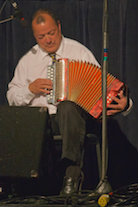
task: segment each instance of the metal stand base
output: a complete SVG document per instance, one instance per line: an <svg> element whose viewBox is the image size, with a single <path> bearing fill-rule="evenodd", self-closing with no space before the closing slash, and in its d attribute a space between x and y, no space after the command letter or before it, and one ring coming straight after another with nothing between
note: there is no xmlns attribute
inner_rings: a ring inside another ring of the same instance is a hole
<svg viewBox="0 0 138 207"><path fill-rule="evenodd" d="M98 184L95 192L100 195L103 194L109 193L112 192L112 188L107 179L106 177L104 180L100 180L99 184Z"/></svg>

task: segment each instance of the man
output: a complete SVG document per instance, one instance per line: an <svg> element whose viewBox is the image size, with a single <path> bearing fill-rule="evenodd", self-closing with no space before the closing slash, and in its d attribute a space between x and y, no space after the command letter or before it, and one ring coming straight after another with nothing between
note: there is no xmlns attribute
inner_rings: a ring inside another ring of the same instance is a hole
<svg viewBox="0 0 138 207"><path fill-rule="evenodd" d="M81 61L86 61L101 67L91 52L84 46L76 41L66 38L61 34L61 25L59 21L55 16L50 10L40 9L33 15L32 20L32 27L33 33L37 43L29 52L22 57L17 66L15 70L15 74L12 80L9 84L9 89L7 93L7 98L9 102L9 105L24 106L44 106L48 107L51 120L53 134L61 134L62 138L62 164L63 176L64 173L68 174L67 179L76 173L75 177L79 177L80 175L79 167L75 167L80 165L81 157L86 131L86 124L89 117L87 113L74 103L70 101L66 101L60 102L57 107L53 105L47 103L46 95L50 93L50 91L52 88L52 81L47 78L47 69L48 65L52 65L53 60L50 56L50 54L55 54L57 59L63 58L74 59ZM108 106L112 110L107 111L107 115L113 115L122 111L127 108L127 98L123 95L123 91L120 91L120 98L114 97L111 98L118 104L112 104ZM93 119L91 119L92 125L93 123ZM74 166L72 168L69 166Z"/></svg>

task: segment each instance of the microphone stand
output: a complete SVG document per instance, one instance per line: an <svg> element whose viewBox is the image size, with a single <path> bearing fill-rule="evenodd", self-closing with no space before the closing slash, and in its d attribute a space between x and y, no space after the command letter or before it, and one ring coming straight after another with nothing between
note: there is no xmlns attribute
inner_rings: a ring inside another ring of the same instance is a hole
<svg viewBox="0 0 138 207"><path fill-rule="evenodd" d="M106 108L107 100L107 79L108 61L107 49L108 47L108 25L108 13L107 9L108 5L107 0L104 0L103 5L103 39L102 58L102 92L103 102L102 123L102 172L101 179L97 187L97 188L96 192L100 194L112 192L112 189L107 179L106 172L107 174L108 158L108 151L107 132L107 106Z"/></svg>
<svg viewBox="0 0 138 207"><path fill-rule="evenodd" d="M3 23L7 22L14 19L14 16L12 14L11 17L5 19L0 21L0 24Z"/></svg>

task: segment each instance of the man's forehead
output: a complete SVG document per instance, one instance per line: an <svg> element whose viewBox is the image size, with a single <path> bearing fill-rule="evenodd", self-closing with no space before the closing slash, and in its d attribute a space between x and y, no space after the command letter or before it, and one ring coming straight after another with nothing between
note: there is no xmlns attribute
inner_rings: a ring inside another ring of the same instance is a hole
<svg viewBox="0 0 138 207"><path fill-rule="evenodd" d="M52 32L57 29L57 28L56 24L48 24L47 26L47 24L43 22L40 24L34 24L32 27L33 31L35 35L41 35L39 34L43 35L48 34L51 32Z"/></svg>

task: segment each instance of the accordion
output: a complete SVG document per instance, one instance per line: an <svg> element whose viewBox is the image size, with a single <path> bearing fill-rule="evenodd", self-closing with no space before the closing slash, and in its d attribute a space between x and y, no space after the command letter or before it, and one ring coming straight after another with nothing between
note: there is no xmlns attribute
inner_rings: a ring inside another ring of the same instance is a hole
<svg viewBox="0 0 138 207"><path fill-rule="evenodd" d="M47 78L51 79L53 82L53 90L51 90L50 94L47 95L47 99L48 103L56 105L59 101L69 100L74 102L81 107L96 119L99 119L102 113L102 73L101 68L89 63L80 61L70 61L67 59L59 59L54 65L50 66L48 66L47 71ZM112 101L111 96L117 96L120 90L124 87L124 83L119 80L112 75L108 73L107 74L107 108Z"/></svg>

